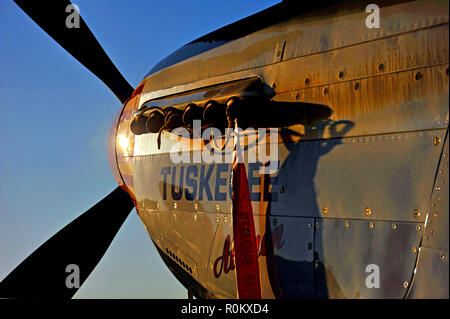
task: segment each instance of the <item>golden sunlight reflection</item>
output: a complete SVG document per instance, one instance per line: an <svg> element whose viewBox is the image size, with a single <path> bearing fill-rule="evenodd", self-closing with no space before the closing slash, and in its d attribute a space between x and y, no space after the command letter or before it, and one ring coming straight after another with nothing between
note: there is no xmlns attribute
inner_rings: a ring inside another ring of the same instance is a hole
<svg viewBox="0 0 450 319"><path fill-rule="evenodd" d="M128 137L124 134L122 134L117 137L117 141L119 145L125 154L128 153L128 148L130 143Z"/></svg>

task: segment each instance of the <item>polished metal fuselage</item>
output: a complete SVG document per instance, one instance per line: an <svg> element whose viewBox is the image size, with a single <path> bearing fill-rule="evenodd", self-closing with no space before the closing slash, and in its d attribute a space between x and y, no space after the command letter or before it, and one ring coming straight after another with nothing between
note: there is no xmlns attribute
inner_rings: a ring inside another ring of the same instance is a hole
<svg viewBox="0 0 450 319"><path fill-rule="evenodd" d="M133 135L129 128L134 114L145 103L203 88L252 77L260 77L273 91L272 101L323 105L332 110L331 115L310 125L298 124L283 128L278 137L279 171L271 175L259 175L260 163L246 163L256 230L263 298L398 298L411 297L448 298L448 194L449 48L448 1L416 1L380 5L381 28L367 28L365 6L345 3L303 13L172 65L144 79L142 93L130 99L121 112L115 137L124 136L129 142L125 150L116 142L117 178L135 200L137 212L163 259L179 280L199 297L232 298L237 297L232 246L232 202L229 190L231 163L173 163L170 157L172 146L177 142L168 131L161 134L161 148L157 148L157 134ZM371 288L366 282L371 265L377 265L380 273L380 288ZM195 143L191 153L203 151L205 142Z"/></svg>

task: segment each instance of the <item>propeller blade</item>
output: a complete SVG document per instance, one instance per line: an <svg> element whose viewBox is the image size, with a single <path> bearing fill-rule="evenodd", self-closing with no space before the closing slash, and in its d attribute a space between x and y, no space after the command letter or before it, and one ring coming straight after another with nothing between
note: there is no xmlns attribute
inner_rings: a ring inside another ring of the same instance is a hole
<svg viewBox="0 0 450 319"><path fill-rule="evenodd" d="M47 2L28 0L13 0L17 5L46 32L76 59L100 79L119 99L123 103L129 98L133 91L132 87L117 69L96 39L82 18L79 16L79 28L75 27L70 28L66 25L66 21L73 12L71 10L65 11L72 2L65 0Z"/></svg>
<svg viewBox="0 0 450 319"><path fill-rule="evenodd" d="M61 298L68 299L72 297L94 269L106 251L125 220L134 206L132 199L122 188L118 187L110 193L110 194L62 229L38 248L8 275L0 284L0 298ZM79 273L79 281L75 278Z"/></svg>

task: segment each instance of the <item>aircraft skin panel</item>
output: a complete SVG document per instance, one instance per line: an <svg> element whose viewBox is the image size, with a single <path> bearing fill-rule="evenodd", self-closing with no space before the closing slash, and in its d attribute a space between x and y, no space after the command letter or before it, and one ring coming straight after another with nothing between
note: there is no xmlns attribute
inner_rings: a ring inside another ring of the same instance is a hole
<svg viewBox="0 0 450 319"><path fill-rule="evenodd" d="M444 258L442 258L443 251L441 249L437 249L426 247L422 247L420 250L418 260L419 262L411 290L407 297L410 299L449 299L449 272L448 251Z"/></svg>
<svg viewBox="0 0 450 319"><path fill-rule="evenodd" d="M436 137L442 140L445 136L445 130L435 130L431 131L411 132L393 134L300 142L294 145L286 144L289 152L278 173L277 189L284 188L284 192L277 195L277 201L272 201L272 214L296 216L332 218L346 218L370 220L417 222L424 223L433 185L433 180L442 147L434 145L433 141ZM347 123L331 122L323 125L344 125ZM418 210L421 215L414 214Z"/></svg>
<svg viewBox="0 0 450 319"><path fill-rule="evenodd" d="M431 200L427 212L427 220L421 246L419 253L417 267L410 293L408 294L408 298L438 298L449 299L449 202L449 189L448 185L449 169L449 152L448 129L444 146L441 154L439 167L436 173Z"/></svg>
<svg viewBox="0 0 450 319"><path fill-rule="evenodd" d="M359 298L364 299L391 298L405 298L413 273L417 256L418 248L423 230L422 223L390 222L374 220L371 224L367 221L359 220L326 219L317 220L315 249L319 257L315 265L316 281L316 298ZM378 288L366 284L367 276L373 272L370 265L377 265L380 277Z"/></svg>
<svg viewBox="0 0 450 319"><path fill-rule="evenodd" d="M445 64L394 73L387 75L382 75L340 83L328 84L316 87L276 94L273 100L296 101L326 105L334 111L330 119L336 121L346 121L352 123L352 128L344 134L338 130L333 131L327 128L318 135L305 132L303 139L334 138L346 136L362 136L398 132L406 132L433 129L443 129L447 128L449 115L448 104L448 77L446 73L449 63ZM417 73L421 78L420 82L415 79ZM323 94L326 89L327 94Z"/></svg>
<svg viewBox="0 0 450 319"><path fill-rule="evenodd" d="M311 87L329 82L317 76L324 73L335 81L340 70L333 72L327 72L337 67L346 67L348 62L354 64L368 57L381 59L365 61L359 65L357 77L364 77L379 74L378 67L379 62L385 62L386 72L393 72L404 64L411 68L415 65L435 64L437 59L448 61L448 5L448 1L427 1L406 2L406 3L385 7L379 3L382 22L379 29L367 29L364 24L367 16L364 4L356 5L351 1L341 6L334 4L339 9L333 10L318 9L305 16L301 15L288 21L277 24L198 55L162 70L147 78L140 103L165 95L191 89L195 82L222 76L231 76L251 70L253 74L259 74L264 67L273 65L275 70L281 67L280 63L273 63L276 55L277 43L286 41L282 61L300 60L309 61L317 55L333 58L323 59L321 64L309 63ZM446 25L447 35L439 35L439 41L424 39L418 46L416 41L412 47L400 42L398 47L395 42L397 38L401 39L411 33L419 37L422 31L437 28L442 25ZM263 77L270 84L275 80L280 89L286 85L298 87L305 84L305 78L292 72L287 72L296 78L291 81L283 81L274 76ZM345 52L346 56L344 63L335 63L335 55L339 56L340 51ZM386 43L396 47L392 50L388 50L379 43ZM352 54L351 49L358 45L358 54ZM419 54L415 54L413 46L419 49ZM365 48L374 49L367 55ZM384 59L390 55L393 59ZM276 71L274 75L281 73Z"/></svg>
<svg viewBox="0 0 450 319"><path fill-rule="evenodd" d="M438 249L442 250L444 257L448 256L449 246L449 189L448 185L449 169L449 140L448 131L447 129L445 140L440 138L441 143L445 142L440 158L439 166L436 172L432 194L431 198L431 202L428 207L427 216L426 227L423 240L423 247Z"/></svg>
<svg viewBox="0 0 450 319"><path fill-rule="evenodd" d="M343 6L331 13L316 11L267 28L215 48L162 70L145 79L143 93L127 102L117 129L116 155L121 178L136 201L137 212L167 265L184 285L202 297L236 298L236 289L232 245L230 176L232 163L176 163L169 157L175 144L188 146L193 140L177 141L170 132L162 132L160 149L157 134L132 135L129 128L136 110L146 102L175 94L188 94L192 90L257 76L273 91L272 100L297 106L301 103L317 104L304 112L308 118L322 107L328 109L316 123L309 125L301 123L282 128L278 135L278 172L267 176L259 174L260 162L246 164L259 251L262 291L263 298L390 298L448 296L448 288L431 293L438 280L427 282L430 272L448 283L448 212L448 193L436 189L436 181L448 180L448 160L442 159L444 140L448 149L449 94L448 87L448 1L416 1L381 8L382 28L370 30L362 26L367 15L363 8ZM365 283L369 263L380 267L381 283L380 289L368 289ZM198 140L193 143L193 151L200 154L207 142ZM232 142L226 152L231 155ZM283 110L273 109L274 114Z"/></svg>

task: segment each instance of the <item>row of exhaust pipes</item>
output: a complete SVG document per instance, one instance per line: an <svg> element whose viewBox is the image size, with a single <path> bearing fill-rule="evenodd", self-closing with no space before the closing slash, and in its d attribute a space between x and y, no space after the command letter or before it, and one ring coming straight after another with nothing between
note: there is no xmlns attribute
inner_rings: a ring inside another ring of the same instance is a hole
<svg viewBox="0 0 450 319"><path fill-rule="evenodd" d="M229 127L234 127L234 120L238 117L238 112L242 113L244 101L237 97L230 97L224 105L213 100L208 101L203 107L193 103L189 103L183 110L173 107L167 107L163 109L161 107L151 106L140 112L134 119L131 124L131 130L135 135L139 135L149 133L161 133L162 129L170 131L179 127L184 127L192 131L194 120L201 120L203 126L222 128Z"/></svg>

